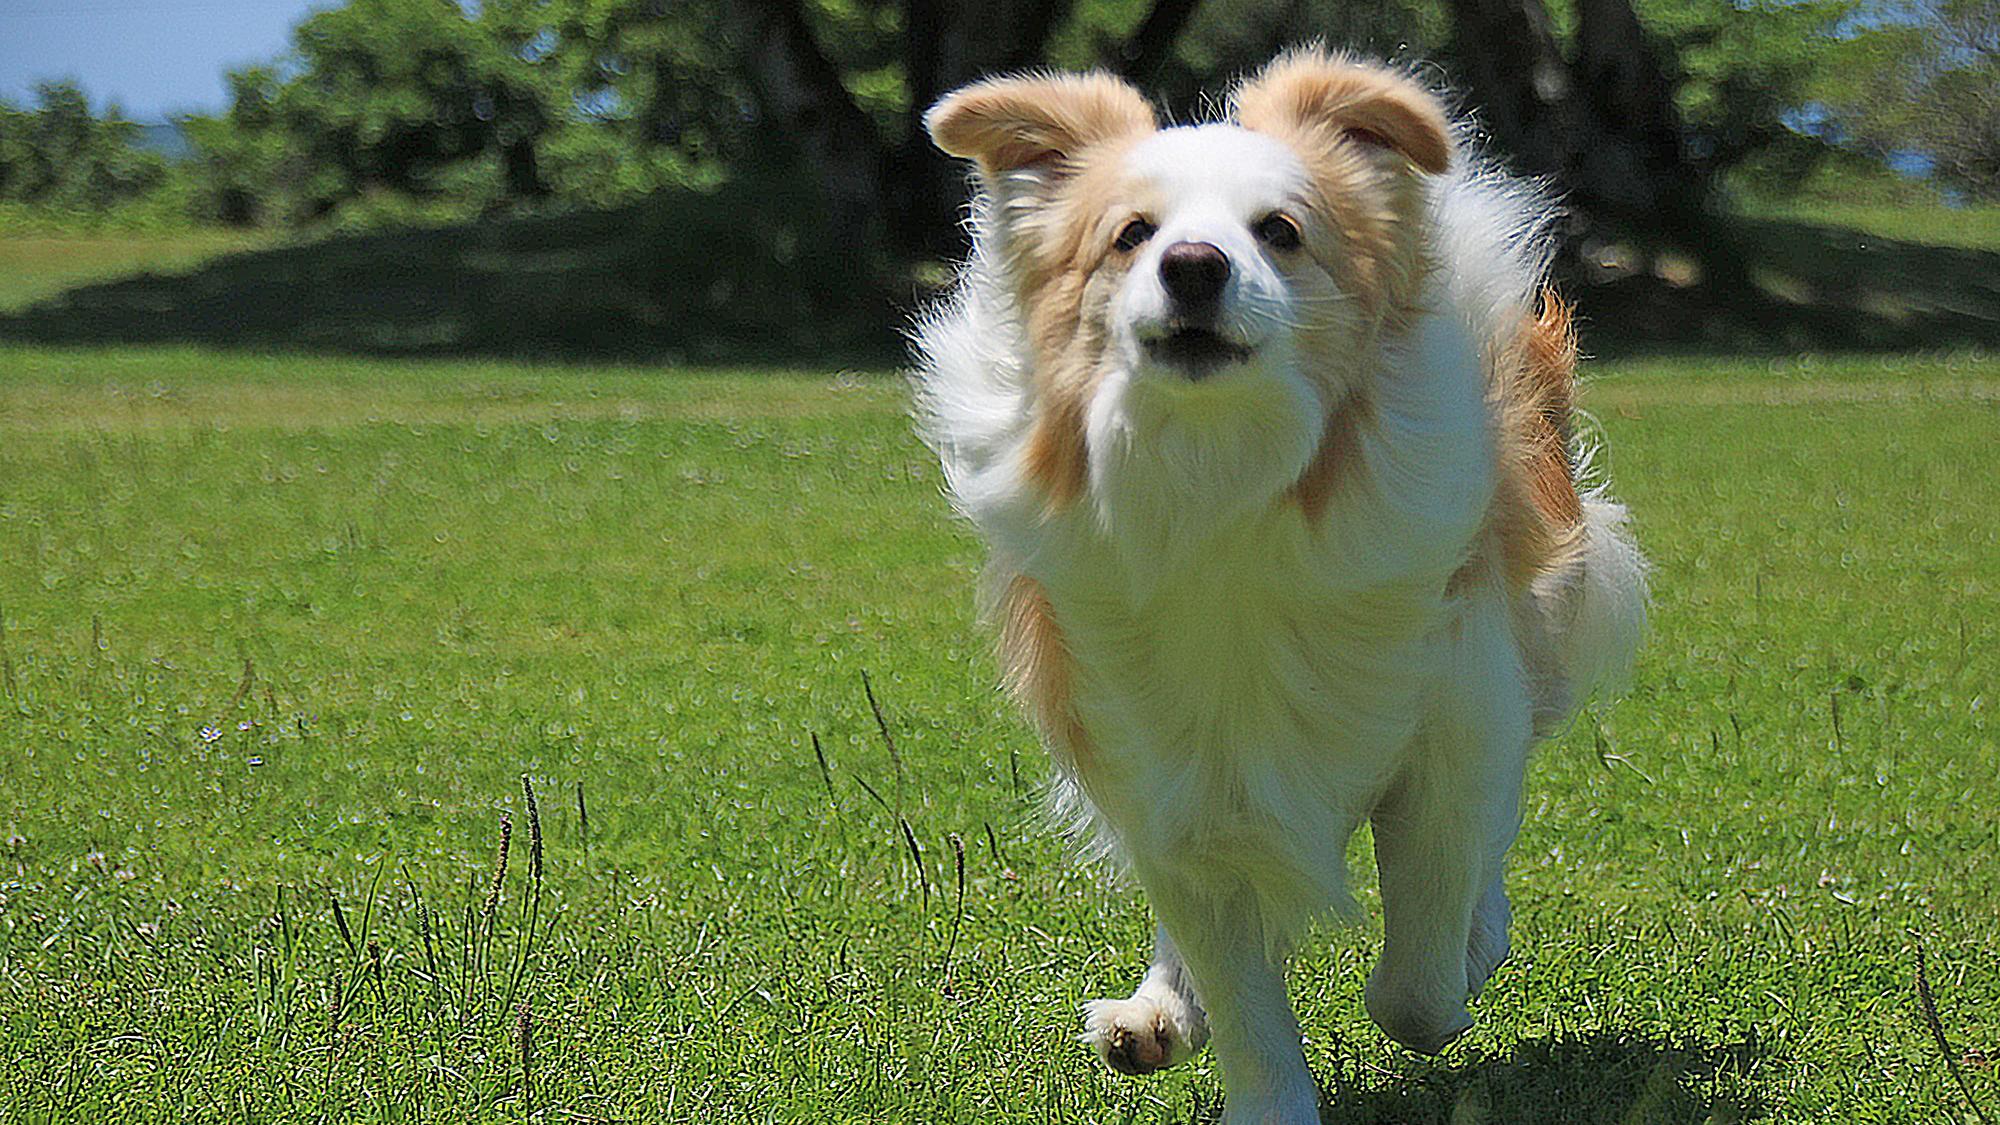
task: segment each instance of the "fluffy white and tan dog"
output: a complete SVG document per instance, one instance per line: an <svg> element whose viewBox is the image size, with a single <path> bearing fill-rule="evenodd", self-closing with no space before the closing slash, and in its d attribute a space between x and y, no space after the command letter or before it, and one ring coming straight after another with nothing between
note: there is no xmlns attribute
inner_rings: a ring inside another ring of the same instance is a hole
<svg viewBox="0 0 2000 1125"><path fill-rule="evenodd" d="M1133 996L1088 1005L1086 1037L1115 1069L1136 1074L1175 1064L1212 1041L1225 1074L1228 1123L1316 1122L1316 1096L1283 980L1285 952L1313 914L1354 907L1345 885L1345 846L1364 819L1373 825L1387 940L1365 991L1369 1013L1391 1037L1434 1052L1471 1025L1467 1003L1508 952L1503 857L1519 827L1518 798L1529 744L1628 661L1644 622L1644 565L1624 532L1624 511L1579 481L1569 433L1575 355L1566 310L1544 291L1547 205L1533 192L1476 163L1434 95L1392 70L1307 49L1284 56L1233 92L1225 121L1163 129L1140 94L1108 75L1044 75L983 81L947 96L926 119L937 145L977 164L973 254L956 294L919 329L919 410L957 506L991 544L990 585L1007 679L1055 755L1059 806L1146 890L1159 921L1151 967Z"/></svg>

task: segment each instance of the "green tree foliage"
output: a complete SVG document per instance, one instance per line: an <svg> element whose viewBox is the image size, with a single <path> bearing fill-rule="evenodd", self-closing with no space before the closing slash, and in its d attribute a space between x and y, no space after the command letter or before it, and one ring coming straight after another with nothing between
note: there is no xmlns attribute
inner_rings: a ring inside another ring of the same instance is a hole
<svg viewBox="0 0 2000 1125"><path fill-rule="evenodd" d="M2000 201L2000 0L1889 0L1864 8L1835 65L1825 71L1817 89L1849 143L1870 154L1919 153L1929 158L1939 179L1974 199Z"/></svg>
<svg viewBox="0 0 2000 1125"><path fill-rule="evenodd" d="M608 206L666 187L711 184L720 178L716 84L708 65L714 51L689 29L679 5L581 0L488 0L472 10L452 0L351 0L309 16L295 31L292 52L276 67L251 68L231 74L231 108L219 117L188 117L181 123L196 151L197 196L207 217L235 223L325 220L360 225L463 216L545 204Z"/></svg>
<svg viewBox="0 0 2000 1125"><path fill-rule="evenodd" d="M0 101L0 199L41 205L55 209L100 212L144 196L161 186L167 176L164 159L133 147L138 131L115 104L96 116L82 90L70 81L38 83L33 108L21 109Z"/></svg>
<svg viewBox="0 0 2000 1125"><path fill-rule="evenodd" d="M282 59L231 73L228 109L179 121L196 154L181 175L197 217L235 224L381 225L511 212L613 207L662 190L786 176L827 196L846 229L884 233L903 250L937 251L952 235L960 170L930 150L919 124L924 105L950 87L986 72L1035 66L1106 67L1129 74L1180 118L1205 112L1203 98L1286 45L1317 39L1427 66L1424 72L1481 98L1501 149L1516 145L1525 171L1563 176L1599 145L1588 135L1589 111L1530 92L1512 117L1563 136L1538 160L1533 139L1509 135L1509 115L1476 78L1480 35L1463 36L1470 0L990 0L979 6L956 0L348 0L306 16ZM1672 91L1667 161L1678 136L1685 163L1704 177L1734 171L1774 183L1797 183L1828 147L1786 124L1813 97L1859 106L1866 98L1826 93L1843 81L1876 99L1850 116L1880 150L1920 131L1961 183L1978 180L1980 121L1991 138L1994 0L1875 0L1916 16L1877 19L1866 34L1853 35L1855 0L1633 0L1630 9ZM93 206L158 186L167 176L159 160L130 150L131 127L114 112L96 119L74 86L45 86L37 110L0 108L0 197ZM1582 1L1504 0L1546 32L1542 61L1586 101L1602 57L1586 57ZM1527 66L1509 66L1502 83L1528 84ZM1588 184L1572 183L1573 199L1588 201Z"/></svg>
<svg viewBox="0 0 2000 1125"><path fill-rule="evenodd" d="M1786 119L1808 100L1812 83L1828 66L1838 45L1835 33L1854 10L1854 0L1637 0L1636 9L1649 30L1669 45L1679 68L1675 97L1691 157L1709 174L1722 174L1750 162L1761 181L1797 180L1826 152L1825 145L1789 126Z"/></svg>
<svg viewBox="0 0 2000 1125"><path fill-rule="evenodd" d="M198 217L234 225L256 225L283 219L283 200L297 196L289 181L303 172L304 160L289 147L287 134L280 128L278 104L283 86L275 70L265 66L229 72L230 106L222 116L186 116L177 123L196 154L187 171L194 183L193 201Z"/></svg>

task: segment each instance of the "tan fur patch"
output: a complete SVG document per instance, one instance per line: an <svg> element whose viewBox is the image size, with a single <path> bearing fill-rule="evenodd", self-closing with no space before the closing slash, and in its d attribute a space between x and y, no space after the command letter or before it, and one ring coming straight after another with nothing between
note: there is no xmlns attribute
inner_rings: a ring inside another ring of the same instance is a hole
<svg viewBox="0 0 2000 1125"><path fill-rule="evenodd" d="M1529 471L1533 479L1532 496L1545 519L1559 526L1572 526L1582 520L1581 502L1575 488L1570 454L1571 414L1574 407L1575 372L1578 356L1571 309L1552 291L1544 291L1541 313L1525 326L1523 385L1534 407L1528 438Z"/></svg>
<svg viewBox="0 0 2000 1125"><path fill-rule="evenodd" d="M1390 148L1423 172L1437 174L1448 170L1453 152L1449 124L1439 101L1411 79L1380 66L1363 63L1306 47L1282 55L1234 93L1232 102L1236 118L1248 129L1271 132L1302 129L1312 133L1312 148Z"/></svg>
<svg viewBox="0 0 2000 1125"><path fill-rule="evenodd" d="M1088 739L1075 712L1073 702L1073 663L1045 592L1038 582L1026 576L1016 576L1010 581L1001 598L999 652L1004 681L1011 696L1021 705L1053 751L1074 763L1088 754Z"/></svg>
<svg viewBox="0 0 2000 1125"><path fill-rule="evenodd" d="M935 142L947 152L974 159L994 192L1005 175L1025 168L1031 174L1007 191L1033 195L1032 206L1001 203L1010 278L1024 310L1033 351L1039 416L1026 446L1024 470L1054 512L1076 500L1087 484L1086 414L1104 350L1102 305L1121 272L1106 267L1118 204L1123 188L1118 168L1131 145L1158 128L1153 110L1133 88L1112 75L1086 74L988 80L955 92L932 109L925 120Z"/></svg>
<svg viewBox="0 0 2000 1125"><path fill-rule="evenodd" d="M1031 431L1025 454L1025 471L1027 478L1043 491L1047 511L1052 514L1070 505L1081 495L1087 482L1088 467L1086 421L1087 392L1072 390L1044 402L1042 410Z"/></svg>
<svg viewBox="0 0 2000 1125"><path fill-rule="evenodd" d="M1115 227L1128 217L1119 204L1131 204L1121 168L1124 157L1139 136L1100 145L1020 233L1022 244L1012 276L1022 306L1027 312L1029 340L1034 350L1038 416L1026 452L1026 474L1043 492L1050 511L1060 510L1082 494L1088 481L1087 415L1108 345L1104 332L1109 303L1126 271L1123 262L1111 260Z"/></svg>
<svg viewBox="0 0 2000 1125"><path fill-rule="evenodd" d="M1570 311L1552 291L1544 291L1541 312L1525 319L1514 338L1495 350L1492 389L1497 401L1500 431L1500 481L1491 522L1507 581L1516 590L1525 590L1537 577L1560 568L1580 544L1582 507L1575 485L1568 441L1577 356Z"/></svg>

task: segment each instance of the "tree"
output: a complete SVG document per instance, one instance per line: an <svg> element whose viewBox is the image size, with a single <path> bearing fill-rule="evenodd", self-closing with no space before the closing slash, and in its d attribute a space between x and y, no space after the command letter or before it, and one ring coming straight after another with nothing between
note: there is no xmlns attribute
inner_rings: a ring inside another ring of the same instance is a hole
<svg viewBox="0 0 2000 1125"><path fill-rule="evenodd" d="M721 179L732 113L740 115L741 97L707 73L719 34L686 15L698 0L487 0L472 11L455 0L353 0L312 14L295 29L292 53L276 65L231 74L231 106L223 115L185 117L180 123L196 149L196 203L206 217L241 223L329 221L368 224L553 206L611 206L664 187L713 185Z"/></svg>
<svg viewBox="0 0 2000 1125"><path fill-rule="evenodd" d="M418 200L469 191L482 206L517 186L499 174L502 147L519 139L538 115L522 109L517 91L494 88L489 79L495 68L486 56L490 47L455 0L351 0L347 4L313 13L295 30L296 77L284 86L278 102L285 129L296 137L313 167L325 173L314 185L310 211L322 214L346 199L383 190ZM464 181L464 165L479 159L492 168L484 187Z"/></svg>
<svg viewBox="0 0 2000 1125"><path fill-rule="evenodd" d="M251 67L227 73L230 107L220 116L186 115L176 122L195 153L190 168L197 218L241 226L257 225L294 217L299 193L293 183L301 164L281 126L279 104L284 85L271 67Z"/></svg>
<svg viewBox="0 0 2000 1125"><path fill-rule="evenodd" d="M1865 9L1839 60L1840 66L1827 75L1820 92L1833 111L1835 127L1847 142L1880 157L1916 154L1926 158L1939 179L1974 199L2000 202L2000 0L1894 0Z"/></svg>
<svg viewBox="0 0 2000 1125"><path fill-rule="evenodd" d="M92 110L85 92L71 81L37 83L34 109L22 110L0 103L0 198L68 209L102 211L141 197L159 187L166 178L165 161L157 155L138 151L133 144L139 130L114 103L99 117Z"/></svg>
<svg viewBox="0 0 2000 1125"><path fill-rule="evenodd" d="M1120 70L1178 118L1285 46L1316 38L1427 66L1459 91L1516 169L1554 179L1575 211L1648 225L1696 225L1714 177L1747 161L1805 161L1825 149L1787 126L1834 40L1827 34L1857 0L1580 0L1553 7L1536 0L1054 0L391 0L350 0L307 16L284 60L232 74L229 110L181 122L199 156L192 177L201 214L238 223L454 218L497 210L614 205L662 188L787 179L812 185L839 239L871 256L931 257L959 250L963 170L934 150L921 127L924 110L948 90L982 75L1043 65ZM144 167L123 168L115 125L93 126L79 93L51 86L41 110L0 114L0 193L49 195L53 168L89 168L103 195ZM1965 65L1927 85L1960 136L1976 137L1980 85ZM1977 15L2000 0L1875 0ZM75 155L89 144L102 149L95 165Z"/></svg>

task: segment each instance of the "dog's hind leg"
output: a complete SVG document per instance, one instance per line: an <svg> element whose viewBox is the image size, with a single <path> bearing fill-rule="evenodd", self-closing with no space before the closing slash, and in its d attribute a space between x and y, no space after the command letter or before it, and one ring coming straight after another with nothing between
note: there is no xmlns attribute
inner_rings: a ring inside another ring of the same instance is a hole
<svg viewBox="0 0 2000 1125"><path fill-rule="evenodd" d="M1207 1022L1179 953L1163 926L1156 926L1151 964L1137 989L1129 998L1093 1000L1084 1006L1085 1028L1084 1039L1113 1070L1129 1075L1142 1075L1182 1063L1203 1048L1208 1038Z"/></svg>
<svg viewBox="0 0 2000 1125"><path fill-rule="evenodd" d="M1385 947L1365 990L1369 1014L1388 1035L1414 1050L1433 1054L1472 1025L1466 1003L1506 955L1508 908L1501 880L1502 859L1517 830L1519 794L1531 732L1531 709L1524 675L1503 615L1486 606L1469 609L1457 644L1450 690L1421 728L1401 776L1371 815L1385 921Z"/></svg>

